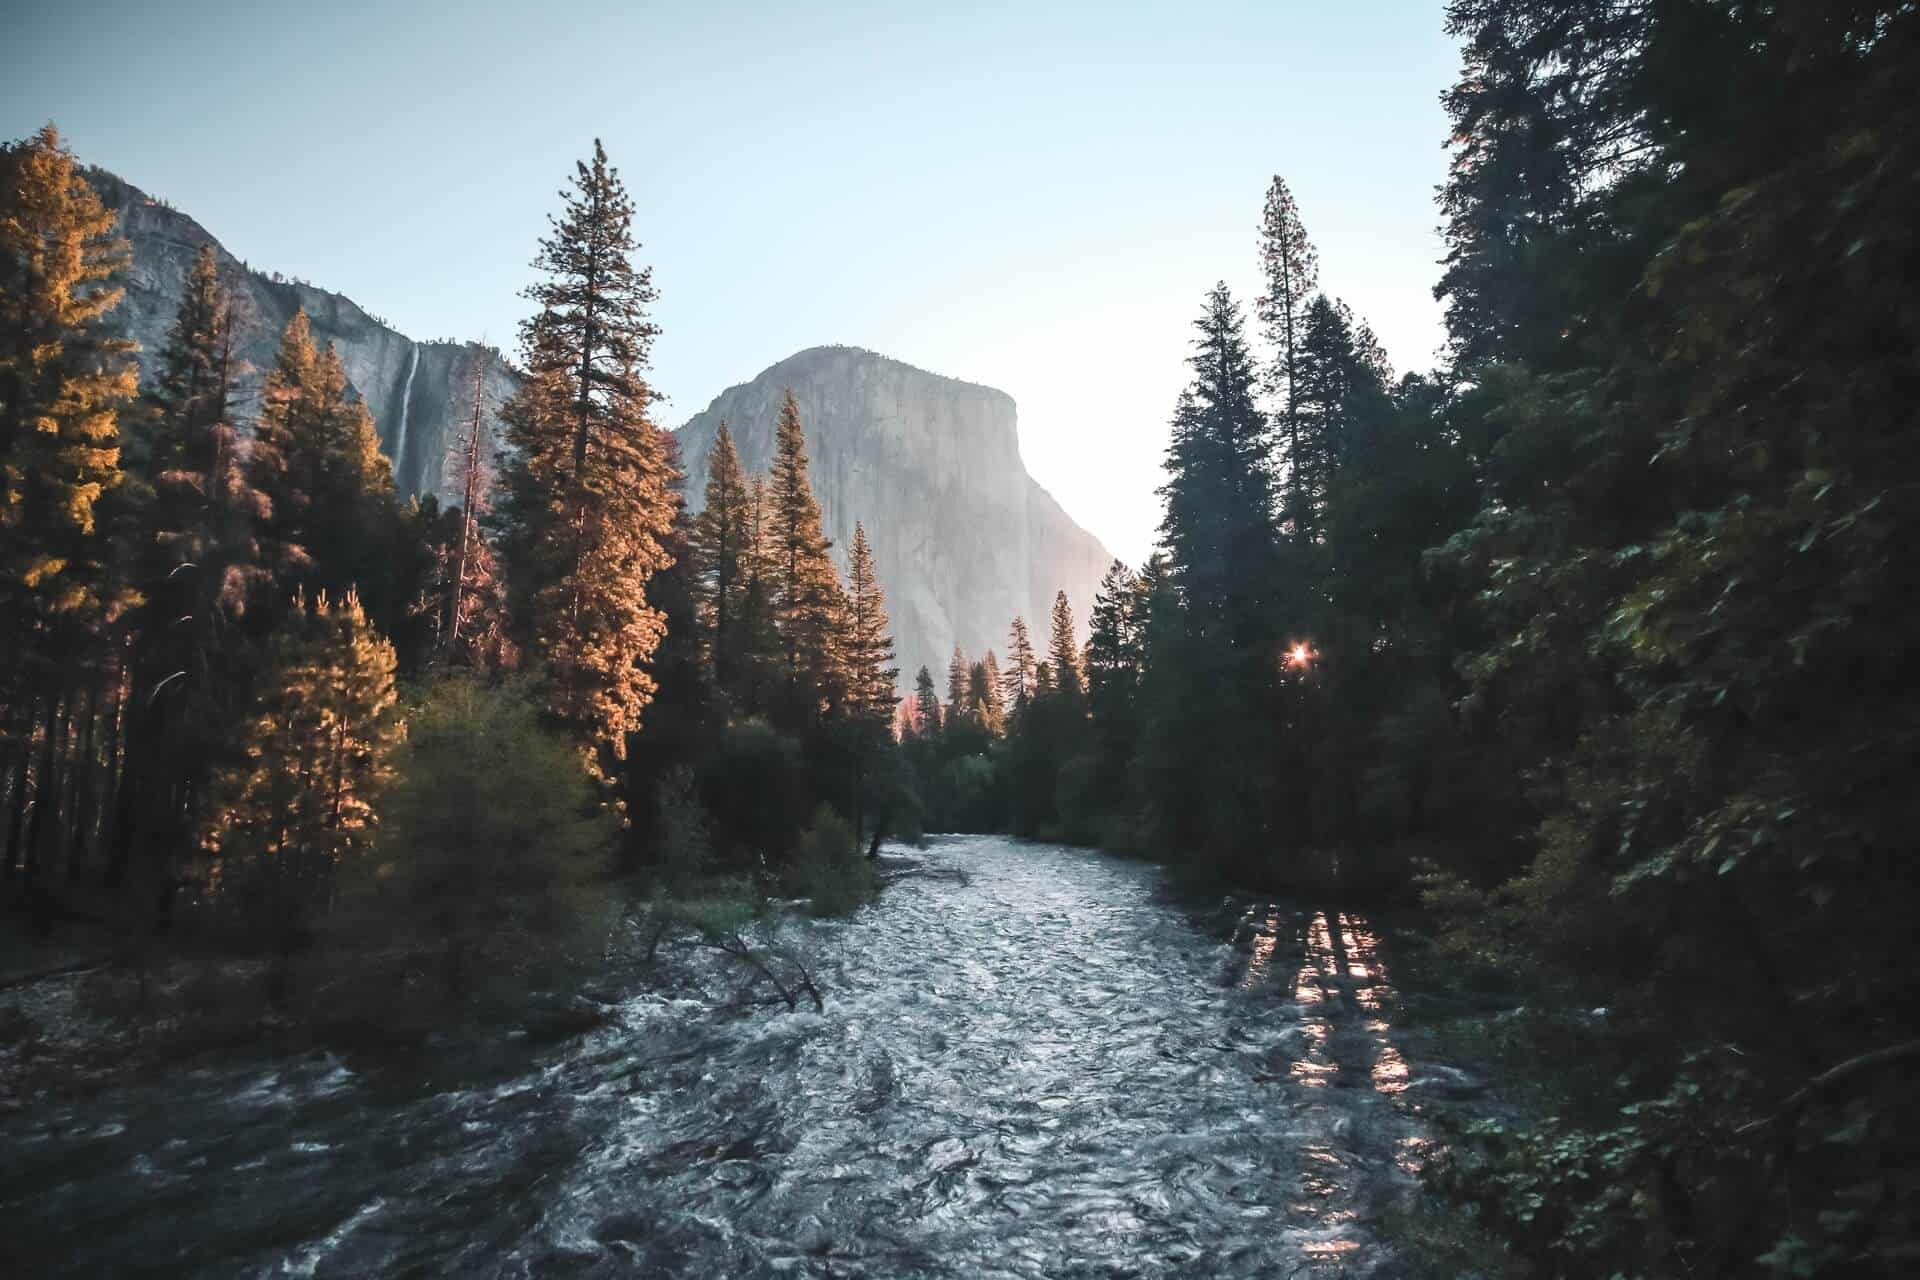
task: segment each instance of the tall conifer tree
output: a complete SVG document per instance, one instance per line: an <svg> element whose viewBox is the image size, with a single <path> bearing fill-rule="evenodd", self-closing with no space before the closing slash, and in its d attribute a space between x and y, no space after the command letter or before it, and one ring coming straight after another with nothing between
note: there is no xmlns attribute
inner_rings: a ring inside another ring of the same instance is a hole
<svg viewBox="0 0 1920 1280"><path fill-rule="evenodd" d="M263 548L273 579L275 609L295 591L344 593L383 569L380 537L392 513L393 478L365 403L351 397L344 367L331 345L316 351L304 309L291 318L263 392L263 405L248 452L250 481L263 499Z"/></svg>
<svg viewBox="0 0 1920 1280"><path fill-rule="evenodd" d="M1287 469L1288 501L1287 520L1297 526L1303 517L1298 510L1304 495L1297 465L1301 429L1296 405L1307 307L1318 282L1318 255L1307 234L1285 179L1274 175L1263 207L1260 253L1266 289L1255 306L1274 356L1266 378L1266 387L1278 403L1283 430L1282 443Z"/></svg>
<svg viewBox="0 0 1920 1280"><path fill-rule="evenodd" d="M851 550L848 580L845 648L848 686L847 711L858 724L880 729L890 725L897 699L896 688L899 669L892 665L894 650L883 593L875 571L871 549L862 525L857 522Z"/></svg>
<svg viewBox="0 0 1920 1280"><path fill-rule="evenodd" d="M695 524L694 547L702 608L711 640L710 659L717 681L730 688L742 660L743 601L755 548L749 545L753 536L749 488L730 432L723 421L719 426L710 458L703 508Z"/></svg>
<svg viewBox="0 0 1920 1280"><path fill-rule="evenodd" d="M949 727L972 718L973 712L969 697L970 683L970 667L962 649L956 645L950 658L947 683L947 716Z"/></svg>
<svg viewBox="0 0 1920 1280"><path fill-rule="evenodd" d="M1058 691L1076 698L1085 694L1079 650L1075 633L1075 619L1065 591L1058 591L1052 608L1048 660Z"/></svg>
<svg viewBox="0 0 1920 1280"><path fill-rule="evenodd" d="M6 869L35 874L40 848L58 834L48 820L67 781L54 750L63 714L101 655L104 626L128 604L128 591L96 508L121 482L121 411L137 388L130 343L109 336L102 323L124 292L108 283L129 264L128 246L50 124L32 138L0 150L0 649L7 654L0 676L0 713L12 750ZM37 765L29 758L36 731L42 748ZM25 822L30 792L35 798L30 825Z"/></svg>
<svg viewBox="0 0 1920 1280"><path fill-rule="evenodd" d="M655 688L646 666L663 632L664 619L647 601L647 582L671 559L664 547L675 513L665 441L649 415L654 395L644 376L656 329L646 310L657 299L648 269L634 264L633 203L597 139L591 161L580 164L533 265L545 277L526 291L539 310L522 327L522 360L528 375L504 413L514 457L506 475L504 517L510 583L516 594L515 616L529 635L532 655L544 664L549 709L605 753L619 759Z"/></svg>
<svg viewBox="0 0 1920 1280"><path fill-rule="evenodd" d="M1010 625L1008 662L1003 675L1003 696L1006 714L1010 722L1016 721L1025 711L1035 687L1035 652L1032 646L1028 629L1023 617L1015 617Z"/></svg>
<svg viewBox="0 0 1920 1280"><path fill-rule="evenodd" d="M132 724L115 846L138 839L160 852L181 854L206 834L206 783L225 757L245 703L249 661L238 623L268 575L260 564L253 520L259 501L248 480L242 434L230 415L237 367L233 305L219 278L213 249L203 246L161 356L159 377L148 398L151 410L146 476L152 495L143 520L148 543L140 568L145 606L138 616Z"/></svg>
<svg viewBox="0 0 1920 1280"><path fill-rule="evenodd" d="M779 633L785 654L788 701L791 712L805 722L838 705L844 695L844 656L838 651L845 598L829 553L831 545L822 532L820 512L809 481L804 431L795 400L789 390L785 396L777 424L776 449L768 492L775 591L773 597Z"/></svg>
<svg viewBox="0 0 1920 1280"><path fill-rule="evenodd" d="M937 738L942 730L942 717L941 708L934 680L929 670L923 665L916 675L914 704L916 728L919 737L929 741Z"/></svg>

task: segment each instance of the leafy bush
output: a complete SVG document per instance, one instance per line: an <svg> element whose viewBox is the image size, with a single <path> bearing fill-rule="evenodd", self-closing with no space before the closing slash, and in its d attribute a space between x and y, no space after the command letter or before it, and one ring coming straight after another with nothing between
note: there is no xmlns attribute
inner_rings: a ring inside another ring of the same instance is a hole
<svg viewBox="0 0 1920 1280"><path fill-rule="evenodd" d="M721 862L735 867L752 866L762 857L779 855L790 847L794 833L805 820L808 791L807 772L797 742L773 730L764 720L753 719L729 726L714 757L702 768L698 787L711 821L710 835Z"/></svg>
<svg viewBox="0 0 1920 1280"><path fill-rule="evenodd" d="M871 864L864 856L850 827L830 807L823 805L817 809L811 824L802 834L795 855L790 881L796 893L809 899L814 915L830 916L847 915L871 897L876 887L876 877Z"/></svg>
<svg viewBox="0 0 1920 1280"><path fill-rule="evenodd" d="M390 947L403 962L426 961L446 993L460 1002L484 988L503 993L537 983L588 947L610 915L609 897L596 887L616 838L616 827L575 748L542 727L537 706L519 685L489 686L457 674L431 683L409 714L409 739L398 760L399 779L384 803L385 822L373 855L350 880L330 929L334 964L350 968L373 961L391 973Z"/></svg>
<svg viewBox="0 0 1920 1280"><path fill-rule="evenodd" d="M713 854L706 813L700 803L692 771L683 765L669 770L657 787L653 827L656 845L657 888L670 895L683 895L712 866Z"/></svg>

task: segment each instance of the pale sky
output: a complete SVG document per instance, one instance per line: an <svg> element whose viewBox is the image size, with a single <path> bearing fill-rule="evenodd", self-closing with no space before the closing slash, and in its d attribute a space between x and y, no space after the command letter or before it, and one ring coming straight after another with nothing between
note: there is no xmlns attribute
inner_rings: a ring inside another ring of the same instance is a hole
<svg viewBox="0 0 1920 1280"><path fill-rule="evenodd" d="M653 375L675 426L728 386L807 345L851 343L1012 394L1028 469L1117 554L1138 562L1153 544L1166 428L1203 292L1224 277L1248 306L1258 291L1256 224L1269 177L1286 176L1322 257L1322 283L1375 325L1398 369L1428 369L1444 336L1432 290L1441 251L1432 192L1445 176L1445 121L1437 100L1459 63L1441 28L1441 0L1025 4L420 3L25 0L10 13L0 54L0 138L19 138L51 118L77 152L191 214L243 259L344 293L414 338L486 339L511 351L532 255L559 187L599 135L637 202L636 232L661 294Z"/></svg>

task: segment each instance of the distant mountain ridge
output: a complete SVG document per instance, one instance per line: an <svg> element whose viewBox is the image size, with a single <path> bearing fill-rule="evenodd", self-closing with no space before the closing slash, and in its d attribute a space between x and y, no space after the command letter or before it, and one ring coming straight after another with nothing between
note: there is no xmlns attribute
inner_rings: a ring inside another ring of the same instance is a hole
<svg viewBox="0 0 1920 1280"><path fill-rule="evenodd" d="M764 473L771 463L774 423L785 389L791 386L801 407L824 525L843 570L856 519L865 522L892 618L904 688L924 663L944 686L949 654L956 643L977 659L989 646L1004 651L1009 620L1023 614L1042 645L1054 592L1066 589L1083 632L1094 591L1111 558L1026 471L1018 451L1016 403L997 389L938 375L858 347L826 346L803 350L723 393L678 430L690 506L702 505L712 435L722 417L729 422L748 470ZM241 380L238 413L250 421L285 325L297 309L306 309L315 339L336 346L354 393L369 405L401 493L455 498L458 490L452 462L477 366L485 381L489 429L499 436L498 409L517 387L518 377L500 352L477 343L413 341L343 295L242 263L194 219L109 172L92 168L87 178L119 219L134 256L112 327L139 343L143 378L153 373L200 248L211 244L240 316L239 351L251 371Z"/></svg>
<svg viewBox="0 0 1920 1280"><path fill-rule="evenodd" d="M766 473L772 462L776 419L786 390L792 389L806 430L813 486L842 568L856 520L866 527L891 616L903 687L909 687L919 666L927 666L944 692L950 652L957 643L976 660L989 646L1004 653L1009 622L1023 615L1043 646L1054 594L1066 590L1083 633L1096 586L1113 559L1096 537L1082 529L1027 472L1019 454L1016 403L1004 391L929 372L859 347L825 346L803 350L722 393L679 429L689 504L701 507L714 435L724 419L749 473Z"/></svg>
<svg viewBox="0 0 1920 1280"><path fill-rule="evenodd" d="M121 216L121 232L134 251L123 303L109 316L112 327L139 343L143 380L154 371L200 247L212 244L239 317L239 352L252 371L241 382L238 411L247 420L257 411L259 386L274 360L282 331L297 309L306 309L316 342L331 342L339 352L354 392L369 406L402 494L435 494L446 500L459 490L448 462L465 420L477 363L493 410L487 414L490 429L498 433L497 410L518 382L501 353L476 343L420 342L406 337L342 295L255 269L238 260L197 221L105 170L91 169L86 175L107 206Z"/></svg>

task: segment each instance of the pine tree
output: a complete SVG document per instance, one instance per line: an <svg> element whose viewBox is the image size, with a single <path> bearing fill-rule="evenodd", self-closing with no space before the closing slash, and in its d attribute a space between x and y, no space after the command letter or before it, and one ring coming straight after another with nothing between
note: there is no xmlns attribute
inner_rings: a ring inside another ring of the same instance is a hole
<svg viewBox="0 0 1920 1280"><path fill-rule="evenodd" d="M129 264L128 247L116 234L116 220L88 185L51 124L31 138L0 150L0 652L0 715L10 750L11 800L5 866L35 876L39 850L59 834L50 818L69 779L55 745L90 668L102 666L104 627L129 604L129 591L96 508L121 484L121 411L137 389L130 343L107 336L103 321L124 293L108 283ZM42 746L38 764L30 759L35 736ZM27 823L28 795L38 797Z"/></svg>
<svg viewBox="0 0 1920 1280"><path fill-rule="evenodd" d="M884 595L877 578L870 547L862 525L857 522L850 557L844 648L848 682L847 711L856 723L880 729L890 724L895 706L899 700L895 691L899 670L891 665L894 655Z"/></svg>
<svg viewBox="0 0 1920 1280"><path fill-rule="evenodd" d="M1370 330L1356 319L1345 304L1321 294L1310 300L1301 330L1290 416L1292 436L1289 460L1294 521L1299 532L1313 540L1324 540L1328 494L1337 474L1351 454L1357 434L1368 425L1361 420L1377 420L1389 407L1385 377L1385 358Z"/></svg>
<svg viewBox="0 0 1920 1280"><path fill-rule="evenodd" d="M1000 728L997 706L998 702L997 677L990 672L986 659L971 662L968 669L967 703L970 714L978 725L990 735L998 735Z"/></svg>
<svg viewBox="0 0 1920 1280"><path fill-rule="evenodd" d="M1222 284L1208 294L1191 363L1195 377L1177 405L1168 457L1162 528L1168 574L1179 599L1177 644L1157 640L1145 753L1154 838L1241 863L1235 873L1257 873L1245 860L1268 856L1278 787L1294 778L1277 760L1279 611L1303 606L1305 593L1297 572L1284 577L1274 526L1267 425L1255 402L1256 373L1241 334L1239 310Z"/></svg>
<svg viewBox="0 0 1920 1280"><path fill-rule="evenodd" d="M1017 722L1028 706L1035 684L1035 653L1030 640L1027 625L1022 617L1015 617L1010 626L1008 664L1003 675L1003 699L1009 723Z"/></svg>
<svg viewBox="0 0 1920 1280"><path fill-rule="evenodd" d="M950 658L948 673L947 706L947 727L951 730L973 719L969 698L970 680L969 663L960 647L956 646Z"/></svg>
<svg viewBox="0 0 1920 1280"><path fill-rule="evenodd" d="M367 852L374 840L378 791L390 775L390 756L403 733L396 715L394 647L372 628L354 594L337 601L297 599L273 638L269 660L254 701L254 715L240 738L244 761L229 774L218 844L222 858L221 887L259 914L274 933L283 968L301 922L325 893L340 862Z"/></svg>
<svg viewBox="0 0 1920 1280"><path fill-rule="evenodd" d="M1318 255L1308 236L1289 188L1282 178L1275 174L1267 194L1261 225L1261 256L1267 291L1257 300L1256 310L1274 354L1265 384L1280 406L1288 488L1287 520L1299 525L1304 479L1295 467L1301 445L1298 405L1301 354L1308 303L1318 283Z"/></svg>
<svg viewBox="0 0 1920 1280"><path fill-rule="evenodd" d="M1121 561L1115 560L1102 579L1091 614L1085 656L1089 698L1097 717L1110 706L1117 708L1129 698L1132 683L1137 678L1138 650L1134 604L1138 589L1138 577Z"/></svg>
<svg viewBox="0 0 1920 1280"><path fill-rule="evenodd" d="M768 493L775 580L773 596L778 630L785 653L788 710L803 724L838 705L844 696L844 655L838 652L845 598L828 551L832 545L822 534L820 513L810 485L804 432L795 400L789 390L785 396L777 424L776 449Z"/></svg>
<svg viewBox="0 0 1920 1280"><path fill-rule="evenodd" d="M233 309L210 245L201 250L160 360L160 374L147 399L150 407L145 477L152 496L141 516L147 548L138 570L146 603L136 618L134 715L114 849L137 838L157 853L181 855L207 835L206 783L229 754L235 726L243 714L250 661L238 623L268 575L260 564L252 520L259 502L247 479L243 437L230 412L238 370Z"/></svg>
<svg viewBox="0 0 1920 1280"><path fill-rule="evenodd" d="M750 493L739 458L726 423L719 424L709 462L703 509L697 519L694 544L703 615L711 640L711 664L716 679L723 688L730 688L737 676L742 659L743 600L753 556Z"/></svg>
<svg viewBox="0 0 1920 1280"><path fill-rule="evenodd" d="M1256 374L1241 332L1240 312L1223 283L1207 296L1190 365L1196 375L1177 407L1168 455L1168 478L1161 490L1166 504L1161 529L1181 591L1196 626L1244 652L1269 642L1276 561L1268 425L1255 402Z"/></svg>
<svg viewBox="0 0 1920 1280"><path fill-rule="evenodd" d="M756 475L747 480L744 505L745 527L741 553L742 586L739 595L736 667L728 693L743 712L763 714L771 708L774 691L782 685L785 656L777 625L777 585L776 558L772 540L773 523L767 478Z"/></svg>
<svg viewBox="0 0 1920 1280"><path fill-rule="evenodd" d="M459 534L449 556L442 550L439 579L443 613L443 653L450 662L483 668L510 665L512 658L506 627L504 585L481 528L492 486L492 470L485 414L488 405L484 379L489 364L481 351L475 350L464 433L458 442L461 494Z"/></svg>
<svg viewBox="0 0 1920 1280"><path fill-rule="evenodd" d="M936 741L942 730L942 714L934 680L928 669L923 665L916 675L914 709L917 735L924 741Z"/></svg>
<svg viewBox="0 0 1920 1280"><path fill-rule="evenodd" d="M1004 734L1006 727L1006 701L1004 695L1004 677L1001 671L996 653L989 647L982 664L985 681L984 697L989 731L997 736Z"/></svg>
<svg viewBox="0 0 1920 1280"><path fill-rule="evenodd" d="M353 590L386 567L381 563L382 537L392 519L392 471L380 448L377 432L364 402L350 398L344 367L331 345L316 351L307 314L301 309L290 321L263 391L263 403L248 452L249 478L261 497L263 555L272 574L271 601L283 600L298 592Z"/></svg>
<svg viewBox="0 0 1920 1280"><path fill-rule="evenodd" d="M1058 691L1075 699L1083 697L1085 689L1075 631L1075 620L1065 591L1058 591L1051 612L1051 631L1048 648L1048 662Z"/></svg>
<svg viewBox="0 0 1920 1280"><path fill-rule="evenodd" d="M646 314L656 295L648 270L633 264L632 203L597 139L591 163L581 163L533 266L546 277L525 294L539 309L522 327L522 359L527 376L503 413L514 457L508 471L502 524L516 620L530 638L529 652L544 665L549 709L600 750L618 760L655 689L645 666L660 640L665 621L646 601L646 584L670 559L664 547L675 512L665 441L649 416L654 394L643 376L656 329Z"/></svg>

